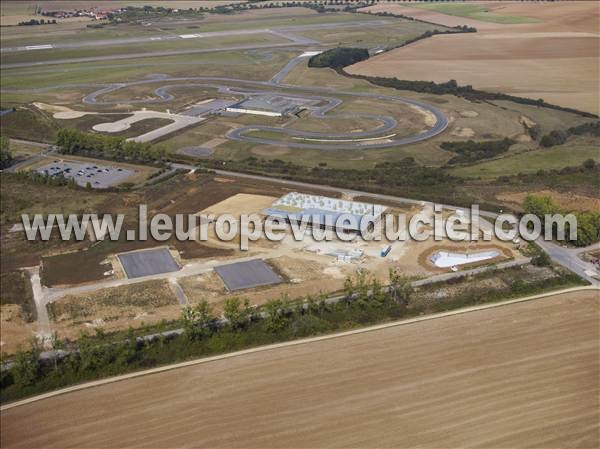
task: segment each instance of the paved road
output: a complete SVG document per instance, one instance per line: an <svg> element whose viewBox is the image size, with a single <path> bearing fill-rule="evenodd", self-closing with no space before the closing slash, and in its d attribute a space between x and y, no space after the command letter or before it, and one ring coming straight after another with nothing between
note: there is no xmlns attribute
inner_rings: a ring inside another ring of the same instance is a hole
<svg viewBox="0 0 600 449"><path fill-rule="evenodd" d="M600 250L600 243L594 244L586 248L571 248L560 246L553 242L547 241L540 238L536 242L551 258L555 262L572 271L592 284L596 286L600 286L600 275L593 275L590 273L598 273L597 268L592 264L581 259L579 256L582 252L593 250Z"/></svg>
<svg viewBox="0 0 600 449"><path fill-rule="evenodd" d="M50 44L41 44L37 50L30 48L34 46L7 47L0 49L2 53L26 52L45 52L57 49L64 49L86 47L94 48L101 47L167 41L198 39L236 35L248 35L266 33L288 39L288 42L280 43L250 44L214 47L207 49L168 50L142 53L134 52L126 54L43 60L15 63L5 63L1 65L3 69L45 66L113 60L123 60L142 58L205 53L241 50L271 48L320 47L320 42L294 33L319 29L350 28L356 28L377 26L390 22L385 20L370 20L347 23L329 23L283 27L209 32L184 35L168 35L90 41L70 42Z"/></svg>
<svg viewBox="0 0 600 449"><path fill-rule="evenodd" d="M309 58L305 56L300 55L290 60L277 74L276 74L271 78L269 82L275 85L279 85L288 74L298 65Z"/></svg>
<svg viewBox="0 0 600 449"><path fill-rule="evenodd" d="M146 43L153 43L173 41L186 41L192 39L208 39L218 37L240 36L260 34L270 34L284 38L296 43L304 45L309 45L318 44L318 41L277 30L273 30L266 28L260 29L251 29L220 31L178 35L165 35L125 38L113 39L80 41L55 43L45 45L51 45L51 48L39 50L32 50L30 46L6 47L0 49L0 53L32 52L47 50L70 49L86 47L101 48L112 46L119 46Z"/></svg>
<svg viewBox="0 0 600 449"><path fill-rule="evenodd" d="M284 43L248 44L242 45L226 46L203 49L174 50L140 53L133 53L90 57L72 58L25 62L19 63L8 63L2 64L2 69L6 69L43 66L68 64L116 60L124 60L144 58L154 58L158 57L219 52L254 49L283 48L292 48L295 46L306 46L306 44L297 42L286 42Z"/></svg>

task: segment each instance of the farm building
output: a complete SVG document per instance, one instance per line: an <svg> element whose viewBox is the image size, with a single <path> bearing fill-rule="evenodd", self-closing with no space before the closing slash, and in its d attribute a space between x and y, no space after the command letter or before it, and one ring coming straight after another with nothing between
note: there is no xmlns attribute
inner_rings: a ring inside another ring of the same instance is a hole
<svg viewBox="0 0 600 449"><path fill-rule="evenodd" d="M264 210L265 215L283 217L289 222L300 223L304 221L311 226L315 225L322 229L328 229L341 230L345 232L364 232L380 220L387 207L380 205L346 200L322 196L306 194L295 192L290 192L277 200L268 208ZM338 224L338 220L341 216L354 218L350 221L341 220Z"/></svg>

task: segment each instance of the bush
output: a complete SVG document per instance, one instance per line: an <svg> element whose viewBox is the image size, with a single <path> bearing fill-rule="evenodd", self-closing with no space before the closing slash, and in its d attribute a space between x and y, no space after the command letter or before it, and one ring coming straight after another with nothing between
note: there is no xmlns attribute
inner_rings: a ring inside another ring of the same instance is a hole
<svg viewBox="0 0 600 449"><path fill-rule="evenodd" d="M331 49L311 57L308 62L308 67L318 67L316 68L328 67L337 69L365 60L369 58L369 53L367 49L359 48L340 47L338 48Z"/></svg>
<svg viewBox="0 0 600 449"><path fill-rule="evenodd" d="M10 150L9 139L4 136L0 136L0 169L4 169L10 167L12 164L14 159L11 151Z"/></svg>
<svg viewBox="0 0 600 449"><path fill-rule="evenodd" d="M545 251L541 250L532 258L531 263L536 266L543 267L550 266L552 263L551 259Z"/></svg>
<svg viewBox="0 0 600 449"><path fill-rule="evenodd" d="M147 162L162 161L165 153L163 148L153 147L149 144L129 141L121 137L105 136L96 134L86 133L73 129L65 129L58 130L56 144L59 148L59 152L66 154L79 154L120 161L123 160L143 163Z"/></svg>
<svg viewBox="0 0 600 449"><path fill-rule="evenodd" d="M534 99L515 96L497 92L491 92L474 89L471 85L459 86L455 80L451 80L445 83L437 83L429 81L422 81L402 80L395 78L375 77L371 76L350 74L342 70L340 72L346 76L352 78L366 80L373 84L384 87L388 87L400 90L405 90L437 95L451 94L474 102L485 101L495 101L499 100L510 101L516 103L536 106L573 113L583 117L598 118L597 115L587 112L547 103L542 99Z"/></svg>
<svg viewBox="0 0 600 449"><path fill-rule="evenodd" d="M445 150L457 153L448 163L451 164L466 163L473 162L494 157L506 152L516 141L508 138L505 138L501 140L478 142L471 140L460 142L444 142L439 146Z"/></svg>
<svg viewBox="0 0 600 449"><path fill-rule="evenodd" d="M573 127L566 130L555 130L546 135L541 138L540 143L543 147L551 147L565 143L568 137L576 135L583 135L588 134L596 137L600 137L600 122L591 122Z"/></svg>
<svg viewBox="0 0 600 449"><path fill-rule="evenodd" d="M555 131L543 136L540 141L540 144L544 147L551 147L556 145L560 145L566 142L568 136L566 132L561 130Z"/></svg>
<svg viewBox="0 0 600 449"><path fill-rule="evenodd" d="M577 222L577 239L569 242L576 246L582 247L590 245L600 240L600 213L594 212L574 212ZM524 212L536 215L540 220L543 227L545 215L563 214L566 212L548 196L527 195L523 204ZM565 229L566 236L569 237L569 229Z"/></svg>

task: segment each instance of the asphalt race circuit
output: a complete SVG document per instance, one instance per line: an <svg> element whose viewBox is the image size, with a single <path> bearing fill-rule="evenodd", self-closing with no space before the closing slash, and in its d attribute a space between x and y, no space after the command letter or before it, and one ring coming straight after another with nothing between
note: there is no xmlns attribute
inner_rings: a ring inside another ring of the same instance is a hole
<svg viewBox="0 0 600 449"><path fill-rule="evenodd" d="M297 148L326 150L333 149L362 149L391 147L423 141L439 134L444 131L448 124L446 116L438 109L426 103L394 96L341 91L336 92L326 88L278 84L272 80L277 79L277 75L270 81L256 81L216 77L188 77L152 79L108 85L84 97L83 102L89 104L107 105L120 103L139 104L157 103L175 100L172 90L176 89L198 87L213 88L222 93L240 95L246 98L257 95L281 95L283 89L285 96L311 99L325 104L311 108L311 116L324 120L335 118L363 118L377 121L381 124L374 129L357 132L325 133L296 130L291 128L286 128L257 125L240 127L229 132L226 137L232 140L244 141L262 144L283 146ZM420 108L434 115L436 119L435 125L423 132L411 136L395 139L388 135L397 125L397 121L392 117L383 115L355 113L329 114L333 109L344 102L340 99L322 95L324 93L346 96L365 97L379 100L396 102ZM157 88L154 92L156 98L146 99L121 99L110 101L99 100L98 97L127 87L160 82L177 82L181 84L168 84ZM285 134L291 137L328 140L333 138L332 143L314 142L293 142L250 136L245 134L252 131L264 131ZM232 86L233 83L252 85L263 89L248 89ZM191 81L207 81L201 83ZM288 68L289 64L283 68Z"/></svg>
<svg viewBox="0 0 600 449"><path fill-rule="evenodd" d="M327 88L279 84L269 81L258 81L219 77L161 77L123 83L117 83L106 85L84 97L83 103L91 105L106 105L127 103L132 104L148 104L166 102L174 100L175 96L171 91L175 89L198 87L212 88L221 93L240 95L246 98L256 95L282 95L312 99L326 104L312 108L311 115L324 120L332 118L364 118L378 121L381 125L374 129L358 132L322 133L259 125L245 126L230 131L225 137L234 140L296 148L327 150L334 149L363 149L392 147L424 141L445 131L449 121L442 111L426 103L406 98L362 92L337 91ZM336 114L328 114L331 110L343 103L341 99L330 97L323 94L371 98L383 101L390 101L420 108L434 115L436 120L435 124L428 129L415 135L395 139L385 135L396 127L397 122L393 117L382 115L354 113ZM158 82L169 83L154 90L155 98L145 99L136 99L100 100L99 97L128 87L146 84L154 84ZM264 131L285 134L292 137L328 140L333 138L332 143L314 142L292 142L244 135L251 131ZM95 84L69 84L36 89L2 90L7 92L50 91L62 88L99 86ZM250 89L232 86L234 84L251 85L260 89Z"/></svg>

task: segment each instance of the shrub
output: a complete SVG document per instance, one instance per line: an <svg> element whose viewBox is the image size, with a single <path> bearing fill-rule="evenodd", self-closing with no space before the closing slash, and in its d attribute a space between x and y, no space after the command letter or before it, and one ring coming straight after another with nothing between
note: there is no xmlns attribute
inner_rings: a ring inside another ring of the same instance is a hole
<svg viewBox="0 0 600 449"><path fill-rule="evenodd" d="M457 155L450 159L449 164L467 163L491 158L506 152L516 141L508 138L505 138L501 140L477 142L471 140L459 142L443 142L440 146L442 149L456 153Z"/></svg>
<svg viewBox="0 0 600 449"><path fill-rule="evenodd" d="M314 67L321 68L319 67L341 68L365 60L369 58L369 53L367 49L361 48L340 47L325 51L310 58L308 64L309 67Z"/></svg>

